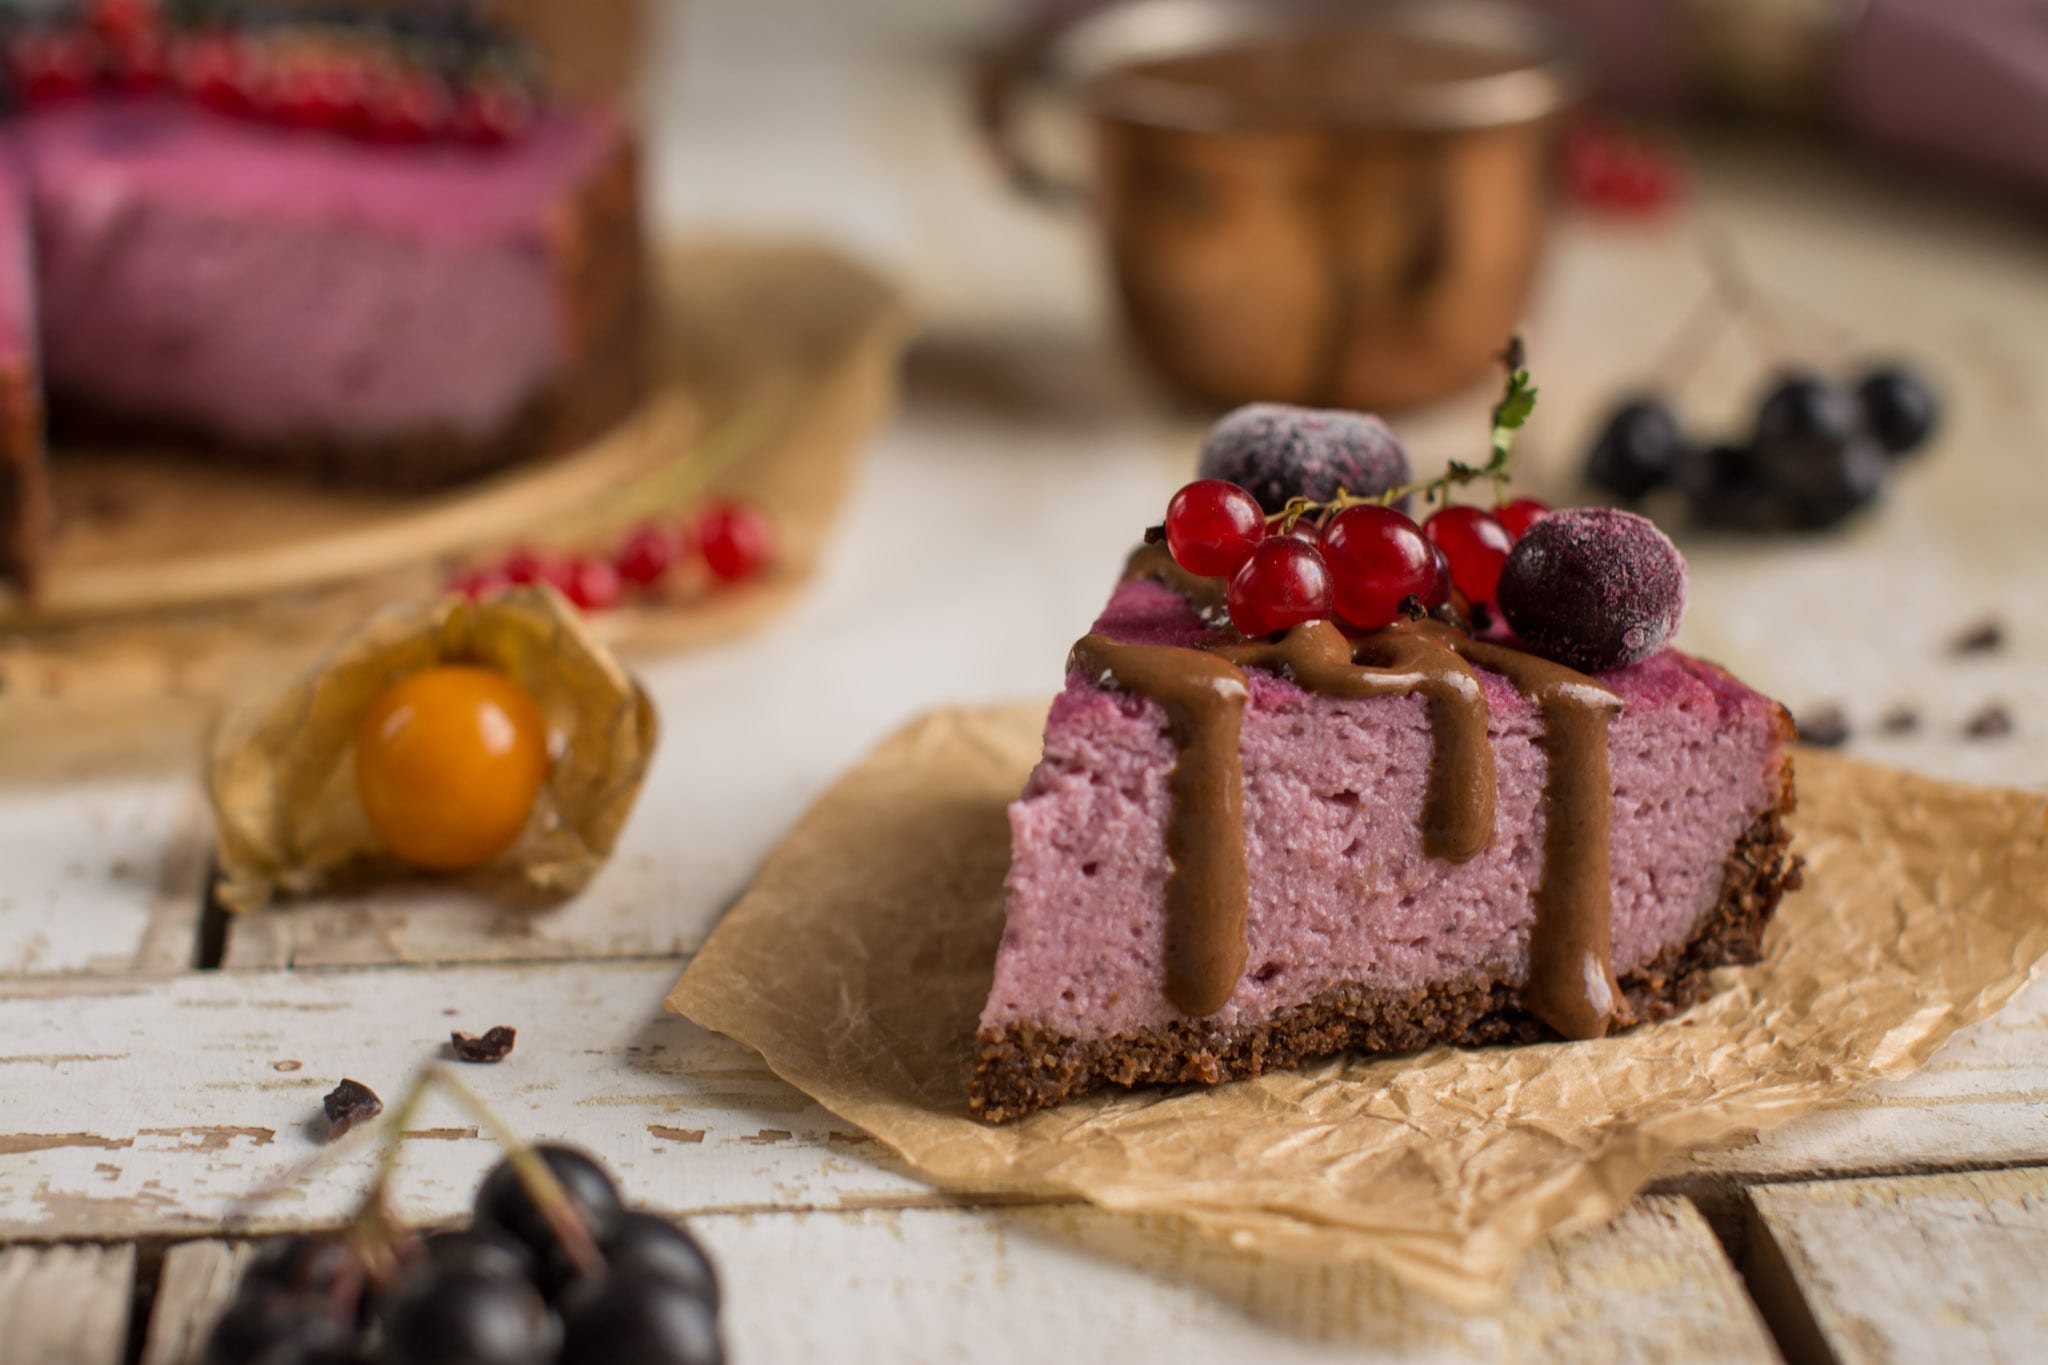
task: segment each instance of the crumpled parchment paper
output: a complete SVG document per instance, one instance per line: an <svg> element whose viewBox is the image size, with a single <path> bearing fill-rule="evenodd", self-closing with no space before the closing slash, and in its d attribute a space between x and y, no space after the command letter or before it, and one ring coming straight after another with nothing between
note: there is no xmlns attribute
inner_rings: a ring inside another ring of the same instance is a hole
<svg viewBox="0 0 2048 1365"><path fill-rule="evenodd" d="M892 1147L924 1178L959 1191L1076 1195L1107 1208L1173 1214L1236 1246L1303 1261L1372 1263L1461 1308L1498 1303L1523 1253L1551 1233L1606 1221L1674 1154L1727 1143L1816 1108L1871 1080L1912 1070L1957 1029L1992 1012L2025 984L2048 949L2048 795L1954 786L1801 749L1796 841L1808 861L1806 888L1781 905L1760 966L1718 973L1716 994L1678 1019L1593 1042L1333 1061L1223 1087L1103 1093L1000 1127L970 1117L963 1090L1001 926L1008 834L1004 810L1038 756L1044 707L938 711L892 737L808 812L695 958L667 1002L672 1010L756 1048L779 1075Z"/></svg>
<svg viewBox="0 0 2048 1365"><path fill-rule="evenodd" d="M373 880L380 875L418 875L389 862L369 828L354 788L355 737L359 718L386 688L407 675L443 663L482 664L507 673L533 696L550 724L553 763L520 839L478 876L512 874L530 890L550 897L574 894L602 867L630 813L655 747L658 726L652 704L638 684L592 636L576 610L551 589L534 587L474 604L456 597L384 611L331 650L283 694L235 710L214 738L206 779L216 818L217 895L230 911L258 910L277 894L306 894L347 878Z"/></svg>

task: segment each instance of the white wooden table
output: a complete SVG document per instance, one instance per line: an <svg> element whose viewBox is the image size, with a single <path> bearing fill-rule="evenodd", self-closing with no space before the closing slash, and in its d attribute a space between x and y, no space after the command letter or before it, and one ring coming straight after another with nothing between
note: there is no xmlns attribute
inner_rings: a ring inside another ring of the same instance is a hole
<svg viewBox="0 0 2048 1365"><path fill-rule="evenodd" d="M885 733L930 704L1047 694L1131 535L1187 473L1199 422L1165 408L1116 353L1086 229L1008 203L979 162L959 110L956 57L990 14L924 0L850 7L817 0L694 0L658 33L656 184L664 223L803 231L836 241L904 281L930 325L907 367L903 414L879 442L822 582L793 613L745 643L649 666L668 738L622 850L584 898L532 921L414 892L211 926L200 915L208 829L191 768L0 775L0 1360L180 1362L239 1254L219 1233L244 1196L308 1156L319 1096L344 1074L394 1095L452 1027L519 1026L513 1058L464 1073L516 1125L598 1151L640 1201L691 1216L724 1265L734 1357L744 1362L1104 1359L2033 1360L2048 1346L2048 986L1959 1038L1920 1075L1681 1170L1615 1224L1534 1257L1510 1310L1463 1319L1364 1275L1291 1273L1194 1244L1178 1230L1060 1205L977 1207L934 1194L739 1048L660 1012L660 997L759 858L822 785ZM1708 146L1696 212L1731 234L1764 287L1837 330L1923 359L1949 393L1954 417L1940 454L1898 481L1884 514L1831 541L1761 546L1690 544L1696 601L1683 638L1794 705L1843 704L1865 755L1959 778L2041 786L2048 777L2048 489L2040 376L2048 373L2048 254L2019 215L1834 163L1827 152ZM1706 285L1687 233L1573 221L1563 230L1531 322L1543 397L1524 477L1532 492L1565 499L1588 423ZM410 1133L402 1206L423 1221L455 1216L494 1152L458 1111L435 1108ZM251 1232L340 1216L367 1166L361 1157L256 1210ZM1731 341L1687 390L1689 411L1733 421L1761 363ZM1477 394L1401 424L1421 465L1469 450L1484 400ZM1959 626L1990 613L2008 627L2002 653L1957 661L1943 647ZM1959 739L1962 719L1990 699L2010 707L2019 732L1999 742ZM1878 737L1875 717L1899 700L1923 712L1917 735Z"/></svg>

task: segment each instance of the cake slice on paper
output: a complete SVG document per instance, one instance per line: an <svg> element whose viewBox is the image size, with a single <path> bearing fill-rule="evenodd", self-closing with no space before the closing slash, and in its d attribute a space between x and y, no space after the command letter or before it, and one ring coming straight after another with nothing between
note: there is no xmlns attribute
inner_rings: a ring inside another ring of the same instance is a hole
<svg viewBox="0 0 2048 1365"><path fill-rule="evenodd" d="M1679 1011L1707 993L1711 968L1757 960L1765 923L1799 874L1783 819L1794 804L1786 712L1721 669L1664 646L1684 609L1685 568L1674 546L1643 518L1606 509L1439 512L1421 529L1400 513L1406 468L1384 427L1369 418L1266 407L1233 415L1212 436L1201 481L1176 495L1162 538L1138 551L1091 632L1075 648L1047 725L1043 758L1013 808L1006 928L978 1035L969 1101L985 1119L1011 1119L1105 1086L1227 1081L1337 1053L1591 1037ZM1515 411L1504 402L1492 464L1422 490L1441 498L1452 483L1506 474ZM1296 485L1272 479L1275 464L1304 471Z"/></svg>

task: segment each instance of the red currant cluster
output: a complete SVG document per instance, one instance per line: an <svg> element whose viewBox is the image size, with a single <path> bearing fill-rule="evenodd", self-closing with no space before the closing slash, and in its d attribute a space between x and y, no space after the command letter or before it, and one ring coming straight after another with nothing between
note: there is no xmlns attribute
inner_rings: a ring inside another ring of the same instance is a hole
<svg viewBox="0 0 2048 1365"><path fill-rule="evenodd" d="M497 564L466 569L449 580L449 590L476 601L512 588L547 583L584 611L599 612L619 606L630 592L651 593L683 573L699 568L715 587L735 584L758 576L773 559L774 539L771 525L758 509L745 502L725 500L710 503L685 522L648 522L631 531L610 555L562 554L532 547L518 547Z"/></svg>
<svg viewBox="0 0 2048 1365"><path fill-rule="evenodd" d="M1450 602L1454 589L1473 605L1493 606L1503 566L1516 540L1550 509L1533 499L1515 499L1490 512L1468 505L1445 506L1420 525L1385 502L1344 499L1295 507L1268 517L1251 494L1234 484L1208 478L1182 487L1170 502L1163 530L1174 561L1190 573L1227 579L1226 603L1234 626L1250 638L1333 616L1359 631L1385 627L1401 617L1411 598L1426 612Z"/></svg>
<svg viewBox="0 0 2048 1365"><path fill-rule="evenodd" d="M1622 214L1647 214L1666 208L1682 197L1685 175L1679 154L1672 146L1599 117L1588 117L1571 128L1565 137L1564 168L1568 189L1576 201L1589 207Z"/></svg>
<svg viewBox="0 0 2048 1365"><path fill-rule="evenodd" d="M60 17L10 29L4 36L4 71L20 103L39 108L107 91L135 94L176 93L223 114L361 140L400 144L446 141L497 147L516 140L533 124L538 108L534 87L508 49L454 59L369 24L178 25L151 0L91 0Z"/></svg>

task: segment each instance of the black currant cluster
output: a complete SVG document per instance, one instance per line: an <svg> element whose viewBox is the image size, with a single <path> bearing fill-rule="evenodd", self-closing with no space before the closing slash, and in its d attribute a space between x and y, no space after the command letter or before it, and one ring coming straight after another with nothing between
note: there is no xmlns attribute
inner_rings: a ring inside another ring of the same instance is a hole
<svg viewBox="0 0 2048 1365"><path fill-rule="evenodd" d="M1849 388L1804 371L1780 376L1764 397L1747 441L1702 445L1688 438L1669 403L1653 396L1631 399L1614 410L1588 455L1585 476L1597 488L1631 504L1667 488L1680 495L1698 526L1738 531L1819 530L1837 525L1881 497L1890 464L1923 448L1939 424L1939 403L1928 382L1903 365L1873 368Z"/></svg>
<svg viewBox="0 0 2048 1365"><path fill-rule="evenodd" d="M582 1273L509 1161L498 1164L477 1192L472 1225L395 1245L392 1268L343 1237L289 1236L262 1246L209 1339L201 1365L722 1365L718 1280L707 1253L685 1229L661 1217L624 1208L615 1184L597 1162L571 1147L541 1146L535 1149L565 1193L572 1213L602 1256L602 1269Z"/></svg>

